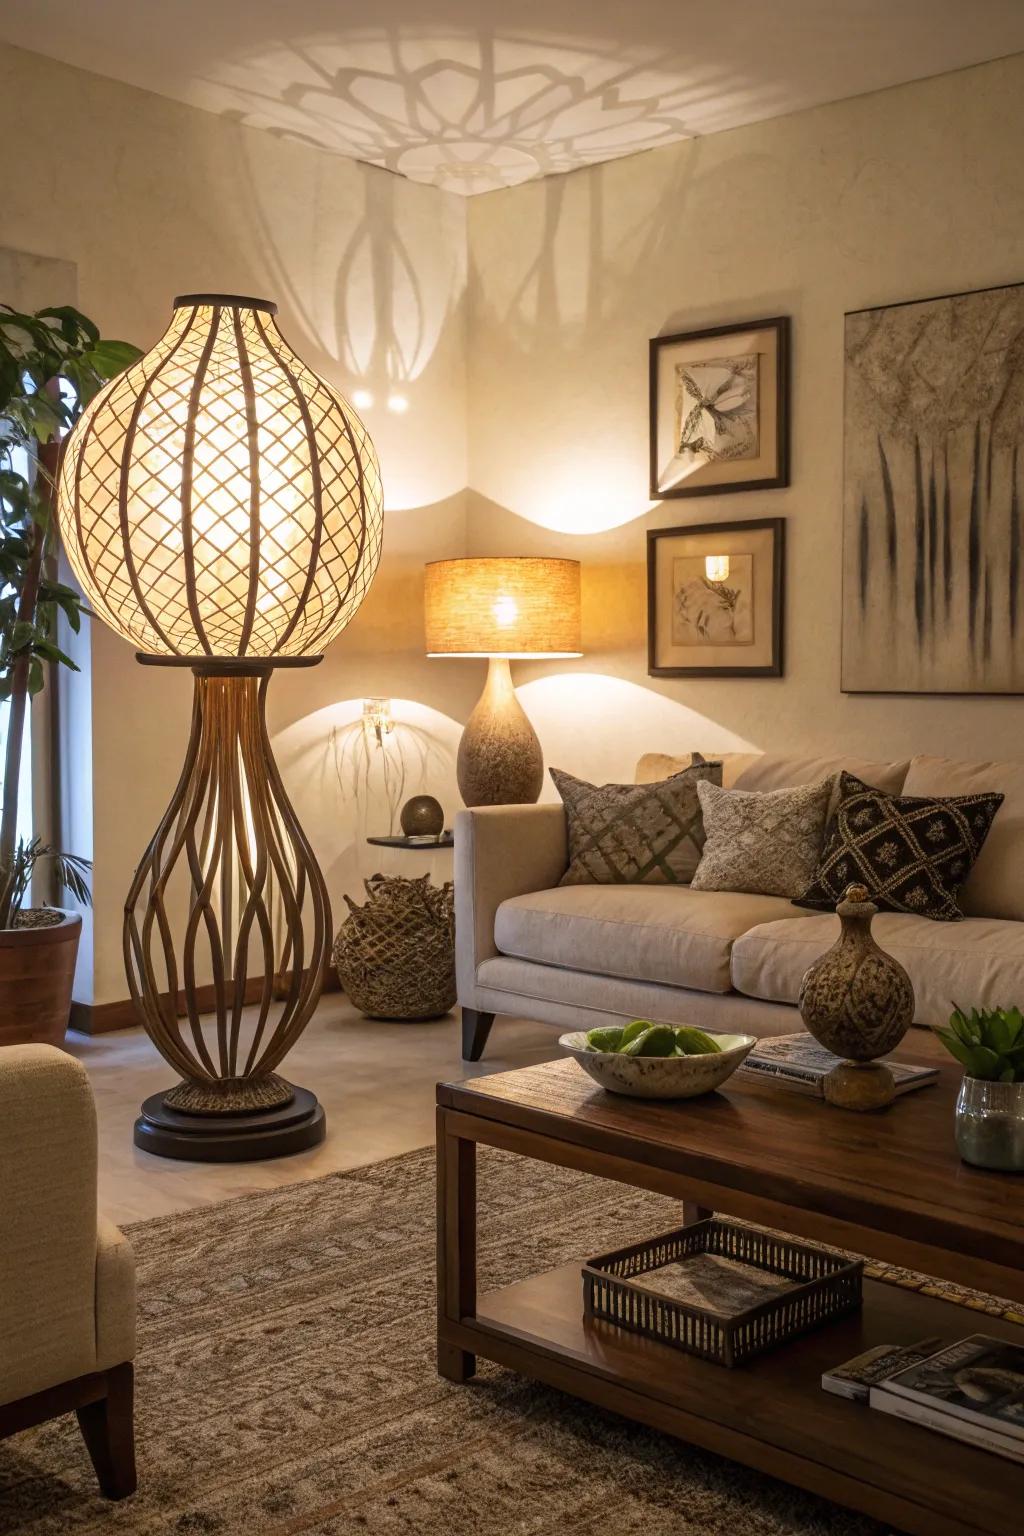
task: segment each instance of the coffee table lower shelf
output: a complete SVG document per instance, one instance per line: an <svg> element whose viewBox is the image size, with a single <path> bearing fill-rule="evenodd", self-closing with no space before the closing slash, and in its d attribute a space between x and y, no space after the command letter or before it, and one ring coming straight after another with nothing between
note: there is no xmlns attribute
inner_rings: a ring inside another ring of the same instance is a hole
<svg viewBox="0 0 1024 1536"><path fill-rule="evenodd" d="M604 1323L584 1324L580 1267L577 1262L479 1296L474 1316L440 1321L441 1348L486 1358L542 1382L858 1510L916 1536L1007 1536L1018 1530L1024 1491L1024 1467L821 1391L822 1371L878 1343L905 1343L934 1335L946 1340L979 1330L1019 1340L1019 1328L937 1299L866 1280L863 1311L778 1348L746 1366L730 1371Z"/></svg>

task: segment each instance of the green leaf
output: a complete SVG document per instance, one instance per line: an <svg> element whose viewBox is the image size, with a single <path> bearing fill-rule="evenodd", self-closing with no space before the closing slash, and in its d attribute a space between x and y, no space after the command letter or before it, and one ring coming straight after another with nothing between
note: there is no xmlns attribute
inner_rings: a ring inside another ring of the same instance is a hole
<svg viewBox="0 0 1024 1536"><path fill-rule="evenodd" d="M82 359L84 365L93 369L106 380L114 377L143 355L140 349L127 342L115 340L103 340L95 343Z"/></svg>
<svg viewBox="0 0 1024 1536"><path fill-rule="evenodd" d="M960 1040L967 1044L977 1044L980 1040L980 1033L971 1024L961 1008L957 1007L952 1014L949 1021L951 1027Z"/></svg>

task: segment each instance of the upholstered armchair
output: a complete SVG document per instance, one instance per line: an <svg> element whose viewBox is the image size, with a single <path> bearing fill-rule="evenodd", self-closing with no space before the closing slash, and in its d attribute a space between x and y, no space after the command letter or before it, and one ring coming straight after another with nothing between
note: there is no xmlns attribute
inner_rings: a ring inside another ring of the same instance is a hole
<svg viewBox="0 0 1024 1536"><path fill-rule="evenodd" d="M132 1249L117 1228L97 1216L97 1129L93 1098L83 1066L62 1051L44 1044L0 1047L0 1438L74 1409L103 1493L119 1499L136 1489L133 1426L133 1359L135 1343L135 1270Z"/></svg>

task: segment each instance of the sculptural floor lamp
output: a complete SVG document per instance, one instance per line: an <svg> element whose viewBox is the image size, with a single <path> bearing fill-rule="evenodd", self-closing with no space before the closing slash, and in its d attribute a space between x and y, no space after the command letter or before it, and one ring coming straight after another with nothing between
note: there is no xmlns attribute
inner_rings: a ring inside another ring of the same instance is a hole
<svg viewBox="0 0 1024 1536"><path fill-rule="evenodd" d="M148 1033L181 1082L146 1101L135 1129L135 1144L165 1156L222 1162L277 1155L314 1144L325 1135L323 1111L310 1091L292 1086L277 1071L317 1005L332 938L326 884L285 792L271 752L265 715L266 692L274 670L313 665L355 613L378 566L383 500L373 444L351 406L292 351L277 328L273 303L230 295L197 294L176 299L170 328L153 349L106 387L85 410L67 444L59 487L59 518L67 554L96 613L137 648L142 664L191 668L195 678L192 727L178 786L135 875L126 903L123 946L130 991Z"/></svg>
<svg viewBox="0 0 1024 1536"><path fill-rule="evenodd" d="M509 661L518 658L567 658L580 656L580 564L575 560L535 557L478 557L431 562L426 566L425 587L426 650L429 656L488 657L487 682L461 737L457 759L457 782L466 806L536 802L543 783L543 755L535 730L520 705L512 685Z"/></svg>

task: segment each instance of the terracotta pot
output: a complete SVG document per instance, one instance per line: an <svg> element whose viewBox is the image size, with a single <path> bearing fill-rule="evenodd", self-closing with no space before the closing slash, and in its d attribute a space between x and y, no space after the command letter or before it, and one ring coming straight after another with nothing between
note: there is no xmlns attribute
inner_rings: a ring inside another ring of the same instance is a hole
<svg viewBox="0 0 1024 1536"><path fill-rule="evenodd" d="M61 912L61 922L47 926L0 929L0 1046L34 1042L62 1045L69 1021L74 975L82 924L81 914L74 912Z"/></svg>

